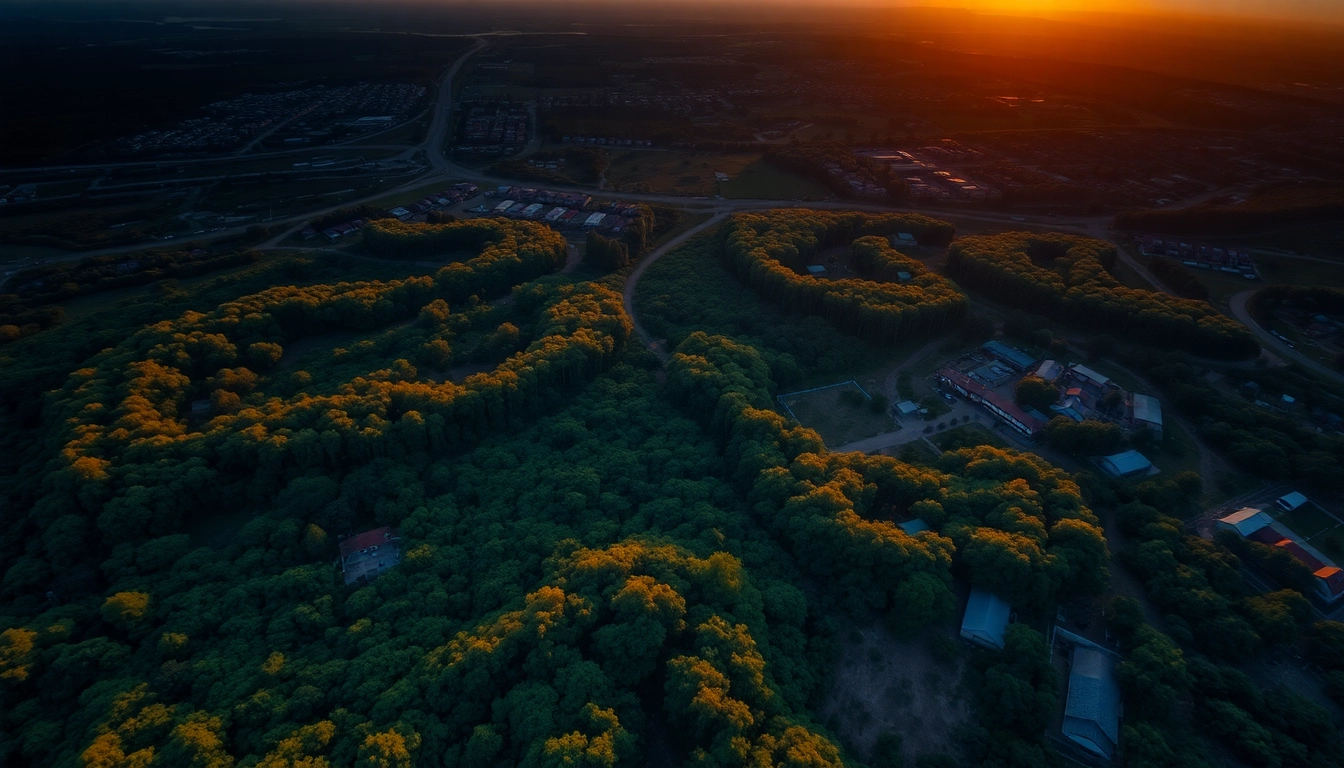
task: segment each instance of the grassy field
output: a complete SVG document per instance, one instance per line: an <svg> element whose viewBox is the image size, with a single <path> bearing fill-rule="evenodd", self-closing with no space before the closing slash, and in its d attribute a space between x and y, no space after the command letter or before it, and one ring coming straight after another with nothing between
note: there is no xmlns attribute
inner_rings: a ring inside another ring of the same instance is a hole
<svg viewBox="0 0 1344 768"><path fill-rule="evenodd" d="M860 393L859 388L853 382L842 385L803 394L785 397L784 402L801 424L817 431L829 447L838 446L891 431L895 428L892 418L886 413L874 413L865 400L863 404L855 404L845 401L846 393Z"/></svg>
<svg viewBox="0 0 1344 768"><path fill-rule="evenodd" d="M728 199L823 200L831 197L829 191L822 185L779 168L761 159L757 159L741 169L735 177L730 174L731 180L720 185L720 194Z"/></svg>

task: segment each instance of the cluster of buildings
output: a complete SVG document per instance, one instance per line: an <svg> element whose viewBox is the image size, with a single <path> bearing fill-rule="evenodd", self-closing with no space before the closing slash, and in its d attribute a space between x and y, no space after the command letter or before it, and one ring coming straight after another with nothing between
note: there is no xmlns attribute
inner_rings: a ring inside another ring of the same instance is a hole
<svg viewBox="0 0 1344 768"><path fill-rule="evenodd" d="M577 144L603 146L649 147L653 146L653 140L610 137L568 136L561 136L561 142L567 144Z"/></svg>
<svg viewBox="0 0 1344 768"><path fill-rule="evenodd" d="M472 107L468 114L463 129L461 143L473 145L494 145L520 147L527 143L529 118L526 110L520 106L506 108Z"/></svg>
<svg viewBox="0 0 1344 768"><path fill-rule="evenodd" d="M389 213L400 220L405 221L421 215L460 203L476 195L478 189L477 185L467 182L461 182L445 190L427 195L415 202L392 209Z"/></svg>
<svg viewBox="0 0 1344 768"><path fill-rule="evenodd" d="M1063 416L1078 422L1090 419L1112 422L1129 431L1148 429L1160 436L1164 427L1160 401L1150 396L1127 392L1109 378L1080 363L1067 365L1053 360L1040 361L1026 352L995 340L984 343L979 350L950 363L935 373L935 380L944 388L980 405L1023 436L1029 438L1037 437L1053 417ZM1059 400L1045 412L1016 403L1016 384L1027 375L1037 377L1059 390Z"/></svg>
<svg viewBox="0 0 1344 768"><path fill-rule="evenodd" d="M214 103L204 107L207 115L182 121L170 128L145 132L119 140L114 146L116 150L129 154L178 152L224 151L238 148L261 135L284 128L288 136L282 143L307 143L332 137L338 124L345 131L365 131L385 127L410 114L426 98L426 88L408 84L358 84L339 87L318 86L269 94L246 94L235 99Z"/></svg>
<svg viewBox="0 0 1344 768"><path fill-rule="evenodd" d="M356 219L349 222L338 224L322 230L321 234L333 242L356 233L364 228L367 222L362 219ZM319 234L315 228L310 227L302 230L301 235L306 240L316 238Z"/></svg>
<svg viewBox="0 0 1344 768"><path fill-rule="evenodd" d="M1123 710L1121 693L1115 672L1119 657L1116 652L1057 626L1053 632L1055 644L1064 646L1067 652L1068 676L1067 696L1057 736L1090 757L1108 761L1114 759L1118 747ZM1012 617L1012 607L997 595L978 588L971 588L960 629L960 637L971 644L991 650L1002 650L1005 646L1005 636Z"/></svg>
<svg viewBox="0 0 1344 768"><path fill-rule="evenodd" d="M605 109L623 109L674 114L680 116L698 116L712 114L724 106L723 99L716 90L668 88L643 89L632 85L573 93L541 96L537 102L543 108L599 107Z"/></svg>
<svg viewBox="0 0 1344 768"><path fill-rule="evenodd" d="M492 215L544 222L558 229L567 228L602 231L614 235L623 234L640 213L638 206L620 203L608 203L599 210L591 211L587 209L592 199L586 195L509 187L501 187L495 195L505 198L488 212Z"/></svg>
<svg viewBox="0 0 1344 768"><path fill-rule="evenodd" d="M1216 521L1216 530L1232 532L1247 540L1285 551L1308 568L1314 576L1315 598L1323 604L1332 605L1344 597L1344 571L1330 558L1311 546L1308 541L1274 518L1266 507L1245 507ZM1302 494L1295 491L1277 499L1273 506L1282 512L1293 512L1311 502Z"/></svg>
<svg viewBox="0 0 1344 768"><path fill-rule="evenodd" d="M944 144L906 151L862 152L875 160L885 163L905 180L910 195L916 199L928 201L960 200L965 201L986 200L997 196L996 191L984 184L969 180L965 174L943 167L937 158L948 157L975 160L981 153L964 147L949 138Z"/></svg>
<svg viewBox="0 0 1344 768"><path fill-rule="evenodd" d="M1162 238L1150 235L1144 235L1138 238L1139 254L1149 257L1159 257L1164 256L1178 259L1187 266L1239 275L1247 279L1259 279L1259 274L1251 257L1248 252L1195 242L1186 242L1180 239Z"/></svg>

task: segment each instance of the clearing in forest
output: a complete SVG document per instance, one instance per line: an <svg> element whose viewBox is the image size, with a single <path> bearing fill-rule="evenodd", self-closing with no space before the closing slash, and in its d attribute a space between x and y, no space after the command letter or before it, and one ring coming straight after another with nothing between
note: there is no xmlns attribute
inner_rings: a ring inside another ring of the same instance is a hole
<svg viewBox="0 0 1344 768"><path fill-rule="evenodd" d="M841 642L840 658L819 714L862 758L870 759L872 748L883 734L899 735L908 766L917 755L952 751L952 734L972 719L971 707L959 688L964 665L963 650L946 628L932 627L911 640L899 640L880 624L853 632ZM935 655L935 645L944 652Z"/></svg>
<svg viewBox="0 0 1344 768"><path fill-rule="evenodd" d="M780 396L780 400L791 416L801 424L818 432L828 446L838 446L892 431L897 427L887 411L886 400L880 397L875 400L854 382L849 381L837 385Z"/></svg>

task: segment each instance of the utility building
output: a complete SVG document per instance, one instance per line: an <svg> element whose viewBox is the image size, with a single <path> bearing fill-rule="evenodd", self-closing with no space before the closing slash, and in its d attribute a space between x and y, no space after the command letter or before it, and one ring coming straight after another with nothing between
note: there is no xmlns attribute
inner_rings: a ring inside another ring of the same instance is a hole
<svg viewBox="0 0 1344 768"><path fill-rule="evenodd" d="M1114 674L1115 661L1108 654L1078 644L1073 651L1069 678L1067 700L1062 730L1065 737L1089 752L1109 760L1114 756L1120 733L1121 702L1120 693Z"/></svg>
<svg viewBox="0 0 1344 768"><path fill-rule="evenodd" d="M994 649L1003 649L1005 645L1005 635L1011 612L1011 606L996 595L974 587L970 593L960 631L961 638L981 646Z"/></svg>

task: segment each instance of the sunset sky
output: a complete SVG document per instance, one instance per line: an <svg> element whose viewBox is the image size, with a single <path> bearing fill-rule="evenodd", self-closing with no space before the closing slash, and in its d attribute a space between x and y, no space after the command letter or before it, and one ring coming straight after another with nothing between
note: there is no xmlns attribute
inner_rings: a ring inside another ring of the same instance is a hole
<svg viewBox="0 0 1344 768"><path fill-rule="evenodd" d="M1196 15L1221 15L1275 18L1306 18L1344 23L1344 0L861 0L841 0L829 3L822 0L792 0L814 5L940 6L1009 12L1130 12L1134 13L1169 12ZM757 0L768 3L773 0Z"/></svg>

